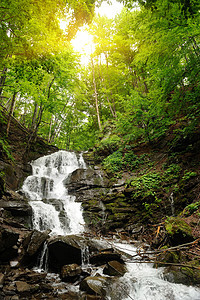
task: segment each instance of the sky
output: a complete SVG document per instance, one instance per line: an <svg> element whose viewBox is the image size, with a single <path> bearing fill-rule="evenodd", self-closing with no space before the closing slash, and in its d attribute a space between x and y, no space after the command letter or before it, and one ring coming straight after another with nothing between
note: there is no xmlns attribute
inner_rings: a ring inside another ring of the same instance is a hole
<svg viewBox="0 0 200 300"><path fill-rule="evenodd" d="M83 27L82 29L78 31L75 38L72 40L72 44L74 48L74 50L78 52L82 55L81 59L81 63L83 64L87 64L88 62L89 56L94 50L94 45L92 42L92 37ZM123 5L115 0L112 0L112 5L110 5L106 2L104 1L101 6L101 7L95 9L96 14L100 14L102 16L106 16L109 18L113 18L116 14L120 13L121 9L122 9Z"/></svg>

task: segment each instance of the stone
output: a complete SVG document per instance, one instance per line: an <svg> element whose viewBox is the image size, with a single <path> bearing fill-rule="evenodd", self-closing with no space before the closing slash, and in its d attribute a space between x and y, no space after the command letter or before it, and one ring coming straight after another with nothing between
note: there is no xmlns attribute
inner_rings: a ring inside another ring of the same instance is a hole
<svg viewBox="0 0 200 300"><path fill-rule="evenodd" d="M50 238L48 242L49 255L48 259L49 263L49 267L52 271L56 272L60 272L62 267L62 266L70 264L76 264L81 265L81 252L82 242L84 242L84 239L78 236L74 235L69 235L64 237L65 236L54 237Z"/></svg>
<svg viewBox="0 0 200 300"><path fill-rule="evenodd" d="M27 249L27 254L30 256L34 255L38 250L44 242L49 236L49 231L42 232L35 230L32 233L30 242L29 243Z"/></svg>
<svg viewBox="0 0 200 300"><path fill-rule="evenodd" d="M172 246L176 246L182 244L188 243L193 241L194 239L194 237L192 235L192 228L187 224L183 218L179 217L170 217L165 220L165 226L168 236L169 239Z"/></svg>
<svg viewBox="0 0 200 300"><path fill-rule="evenodd" d="M31 288L31 286L25 282L23 281L16 281L15 284L18 292L21 293L26 292L30 292Z"/></svg>
<svg viewBox="0 0 200 300"><path fill-rule="evenodd" d="M106 295L106 288L108 284L109 279L105 277L101 276L88 276L90 277L86 277L80 284L80 288L82 291L86 291L88 294L97 295L102 296L100 297L105 297Z"/></svg>
<svg viewBox="0 0 200 300"><path fill-rule="evenodd" d="M124 264L121 263L117 261L109 261L105 267L104 266L103 274L105 274L111 276L123 276L127 271L127 270Z"/></svg>
<svg viewBox="0 0 200 300"><path fill-rule="evenodd" d="M71 264L69 265L64 265L61 270L61 279L66 282L75 282L80 276L82 272L82 271L81 267L77 264Z"/></svg>
<svg viewBox="0 0 200 300"><path fill-rule="evenodd" d="M121 255L117 253L109 252L111 251L102 251L104 252L100 252L96 254L91 255L90 258L90 263L98 266L101 265L102 265L110 261L117 261L123 263L123 260L121 259Z"/></svg>
<svg viewBox="0 0 200 300"><path fill-rule="evenodd" d="M68 194L76 195L76 201L86 202L91 199L93 199L95 195L99 195L98 196L106 191L108 186L108 182L103 175L103 171L99 170L93 170L89 168L87 169L78 169L73 172L70 177L69 177L63 181L64 184L68 190Z"/></svg>
<svg viewBox="0 0 200 300"><path fill-rule="evenodd" d="M23 248L24 252L21 258L21 260L20 262L22 266L27 265L33 266L36 262L37 258L38 255L41 250L44 243L47 239L49 236L49 231L41 232L35 230L30 232L29 232L24 239L22 243Z"/></svg>
<svg viewBox="0 0 200 300"><path fill-rule="evenodd" d="M102 297L101 296L93 295L85 294L87 295L85 295L80 299L83 300L102 300Z"/></svg>
<svg viewBox="0 0 200 300"><path fill-rule="evenodd" d="M15 295L11 297L11 300L19 300L19 296L17 295Z"/></svg>
<svg viewBox="0 0 200 300"><path fill-rule="evenodd" d="M2 288L4 283L5 277L6 276L2 273L0 273L0 288Z"/></svg>

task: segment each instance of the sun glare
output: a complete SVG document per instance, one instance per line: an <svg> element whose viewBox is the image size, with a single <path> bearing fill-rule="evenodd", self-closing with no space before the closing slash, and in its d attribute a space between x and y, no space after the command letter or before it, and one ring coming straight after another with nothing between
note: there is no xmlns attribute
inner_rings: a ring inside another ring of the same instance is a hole
<svg viewBox="0 0 200 300"><path fill-rule="evenodd" d="M95 48L95 44L93 43L93 39L91 33L90 35L86 29L87 28L82 27L77 33L75 37L71 42L72 45L75 51L80 53L81 55L81 63L85 65L87 65L90 59L90 55L94 52ZM116 14L120 13L121 10L123 6L122 4L113 0L111 5L104 1L100 7L95 10L96 14L100 14L101 16L105 15L109 18L113 18ZM65 30L66 26L66 21L61 20L63 21L60 21L60 25L61 29Z"/></svg>
<svg viewBox="0 0 200 300"><path fill-rule="evenodd" d="M83 28L77 32L76 36L71 42L71 43L74 48L74 50L78 52L83 55L89 56L94 52L95 48L95 44L93 43L93 39L91 34L84 28Z"/></svg>

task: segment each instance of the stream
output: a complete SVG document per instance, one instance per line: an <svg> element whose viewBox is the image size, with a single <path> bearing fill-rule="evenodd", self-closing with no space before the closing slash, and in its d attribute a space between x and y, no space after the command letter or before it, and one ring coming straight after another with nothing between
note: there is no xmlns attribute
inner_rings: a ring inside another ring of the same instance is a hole
<svg viewBox="0 0 200 300"><path fill-rule="evenodd" d="M72 235L70 234L83 235L85 228L82 212L81 203L75 201L75 196L69 195L67 190L62 182L70 177L73 171L77 169L85 169L86 167L82 154L78 154L61 150L55 153L39 158L31 163L32 169L32 175L27 177L22 187L23 191L27 197L33 210L32 228L41 231L50 230L52 236L57 235ZM126 264L127 272L121 277L117 277L108 287L106 291L106 296L102 299L121 300L200 300L200 289L196 287L188 286L181 284L177 284L165 280L164 272L164 268L154 269L151 263L134 263L130 260ZM119 250L132 256L137 254L137 248L129 243L117 240L107 241L105 239L101 242L105 244L105 247L109 248L111 243L114 248ZM82 264L86 269L90 261L88 258L89 254L87 248L83 248ZM41 256L39 270L46 264L42 261L45 256L45 250ZM57 275L53 274L47 275L52 277L54 282ZM102 273L100 268L92 273ZM77 290L78 287L74 287L71 283L71 289Z"/></svg>

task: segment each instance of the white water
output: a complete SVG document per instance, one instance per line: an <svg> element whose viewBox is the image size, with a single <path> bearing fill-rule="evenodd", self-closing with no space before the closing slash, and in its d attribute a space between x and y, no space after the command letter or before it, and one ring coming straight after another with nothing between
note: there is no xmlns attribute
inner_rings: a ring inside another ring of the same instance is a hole
<svg viewBox="0 0 200 300"><path fill-rule="evenodd" d="M191 286L187 286L182 284L178 284L170 282L164 279L164 268L159 268L157 269L153 268L152 264L146 263L136 263L130 259L130 262L126 263L128 271L123 277L121 277L116 287L112 286L111 296L110 299L114 300L132 300L130 299L139 300L200 300L200 289ZM129 244L125 244L115 243L115 247L124 252L129 254L133 256L137 254L135 247ZM122 292L120 293L116 292L116 290Z"/></svg>
<svg viewBox="0 0 200 300"><path fill-rule="evenodd" d="M69 177L73 171L79 168L86 168L82 155L78 159L75 153L63 151L59 152L40 158L32 163L33 174L26 179L23 186L23 190L29 199L34 212L33 223L33 228L41 231L50 229L53 234L58 234L63 235L72 233L76 234L84 231L84 221L82 215L81 204L75 202L75 197L68 195L67 191L63 184L63 180ZM143 263L136 263L130 260L127 264L128 272L122 277L113 281L107 290L107 295L105 299L118 300L200 300L200 289L194 287L177 284L166 281L163 274L164 268L154 269L151 264ZM113 242L112 246L135 257L136 249L133 245L117 243ZM89 261L89 254L88 247L82 248L82 267L87 268ZM40 261L39 268L43 267L45 254L47 257L46 249L44 246ZM110 248L110 242L108 243L104 240L105 247ZM97 271L101 275L102 269ZM64 288L63 293L67 291Z"/></svg>
<svg viewBox="0 0 200 300"><path fill-rule="evenodd" d="M68 194L67 190L63 184L63 180L69 177L72 173L74 171L79 168L86 168L82 155L79 158L75 153L63 151L61 151L39 158L31 163L32 169L32 175L27 178L24 183L22 189L27 197L29 198L33 211L33 228L40 231L51 230L51 234L57 235L74 234L80 233L84 231L84 222L80 203L75 202L75 197Z"/></svg>

